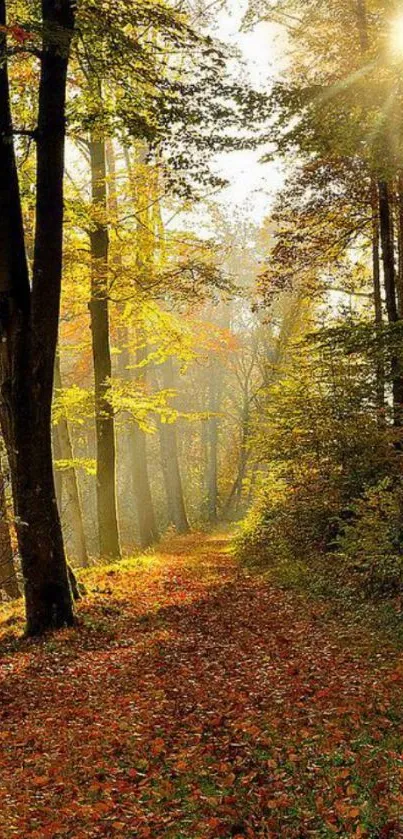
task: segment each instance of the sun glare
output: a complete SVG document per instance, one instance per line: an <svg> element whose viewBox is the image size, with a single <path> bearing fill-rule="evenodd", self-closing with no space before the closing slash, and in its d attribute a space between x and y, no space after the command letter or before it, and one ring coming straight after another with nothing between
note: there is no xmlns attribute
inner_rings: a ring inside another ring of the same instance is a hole
<svg viewBox="0 0 403 839"><path fill-rule="evenodd" d="M393 20L391 27L391 44L393 53L397 56L401 56L403 59L403 11Z"/></svg>

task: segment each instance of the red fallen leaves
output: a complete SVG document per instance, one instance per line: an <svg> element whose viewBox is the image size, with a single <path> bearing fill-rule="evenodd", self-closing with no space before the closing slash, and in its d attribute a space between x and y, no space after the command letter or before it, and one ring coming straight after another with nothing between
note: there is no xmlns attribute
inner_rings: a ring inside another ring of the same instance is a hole
<svg viewBox="0 0 403 839"><path fill-rule="evenodd" d="M32 779L32 784L37 787L46 786L48 785L50 780L49 776L45 775L43 776L34 776Z"/></svg>
<svg viewBox="0 0 403 839"><path fill-rule="evenodd" d="M159 756L165 749L165 743L163 739L162 738L158 738L152 742L150 747L151 753L151 754L155 756Z"/></svg>
<svg viewBox="0 0 403 839"><path fill-rule="evenodd" d="M1 703L0 772L2 786L1 839L102 839L266 839L335 836L369 839L403 836L399 819L402 810L403 753L400 663L393 649L377 649L378 658L369 653L373 641L362 626L358 640L352 627L350 640L344 620L342 628L322 610L320 622L307 603L257 579L243 578L218 541L194 537L178 541L144 565L130 564L110 575L94 569L85 580L95 593L81 605L81 629L65 631L42 642L21 642L16 652L12 638L5 648Z"/></svg>

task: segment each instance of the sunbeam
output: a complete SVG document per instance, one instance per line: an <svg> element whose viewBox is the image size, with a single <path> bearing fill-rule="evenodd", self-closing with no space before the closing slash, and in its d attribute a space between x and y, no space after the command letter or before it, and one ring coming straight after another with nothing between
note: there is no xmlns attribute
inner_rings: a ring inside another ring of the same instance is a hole
<svg viewBox="0 0 403 839"><path fill-rule="evenodd" d="M391 46L392 52L394 56L403 58L403 10L393 21L391 25Z"/></svg>

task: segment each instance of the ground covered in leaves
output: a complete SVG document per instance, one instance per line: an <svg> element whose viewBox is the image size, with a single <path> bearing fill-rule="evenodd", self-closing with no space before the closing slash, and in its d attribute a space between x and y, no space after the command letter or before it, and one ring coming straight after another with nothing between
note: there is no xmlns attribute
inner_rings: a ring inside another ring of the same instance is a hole
<svg viewBox="0 0 403 839"><path fill-rule="evenodd" d="M0 837L26 839L112 837L116 839L219 839L266 837L403 837L403 657L393 645L378 641L370 629L335 620L324 605L315 604L255 576L246 576L234 561L226 538L195 536L171 542L154 555L91 571L86 576L88 595L79 608L80 627L37 641L18 641L21 619L12 612L1 624Z"/></svg>

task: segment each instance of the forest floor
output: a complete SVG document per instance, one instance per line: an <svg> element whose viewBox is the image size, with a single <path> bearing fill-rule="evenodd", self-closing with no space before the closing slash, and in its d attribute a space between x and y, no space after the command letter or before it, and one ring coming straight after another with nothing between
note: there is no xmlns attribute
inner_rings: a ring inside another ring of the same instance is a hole
<svg viewBox="0 0 403 839"><path fill-rule="evenodd" d="M316 602L239 569L226 536L198 534L166 543L154 554L84 573L88 594L79 607L79 626L34 642L18 638L23 622L18 610L6 613L1 624L0 751L0 839L27 839L112 837L116 839L225 839L261 837L403 837L403 656L396 646L353 621L336 619L325 603Z"/></svg>

